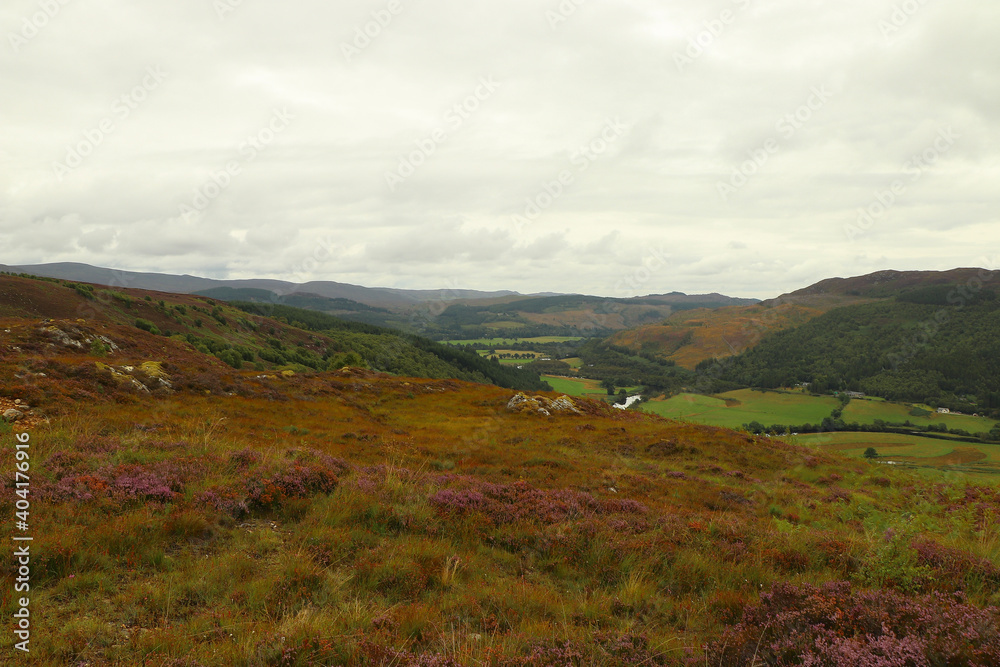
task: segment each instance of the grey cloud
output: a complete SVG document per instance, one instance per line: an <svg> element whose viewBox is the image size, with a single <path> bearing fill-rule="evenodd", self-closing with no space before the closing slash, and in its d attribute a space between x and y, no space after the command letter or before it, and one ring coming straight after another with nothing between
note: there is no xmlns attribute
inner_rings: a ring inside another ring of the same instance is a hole
<svg viewBox="0 0 1000 667"><path fill-rule="evenodd" d="M15 53L8 39L38 7L33 0L10 0L0 11L0 72L6 87L0 116L0 232L7 264L73 260L140 270L341 281L432 289L453 280L484 289L613 293L616 280L635 269L645 245L672 248L673 263L642 288L651 291L717 291L765 297L824 278L886 268L942 269L977 263L976 249L1000 244L997 183L1000 146L1000 45L993 34L1000 8L981 0L925 5L886 36L883 21L893 18L895 0L801 3L661 2L585 3L552 26L558 1L517 0L496 4L441 0L410 2L349 62L341 51L386 3L308 0L289 6L245 1L221 18L210 1L69 3ZM843 229L948 125L963 137L916 180L867 233L849 241ZM180 218L178 209L231 160L242 160L241 143L265 127L274 108L288 108L296 117L193 221ZM439 126L448 134L395 192L388 189L385 174ZM116 125L84 161L60 181L52 166L109 115ZM612 118L620 118L629 131L583 171L570 160ZM789 137L780 135L775 122L800 108L814 86L833 85L837 92ZM681 72L673 57L728 7L736 18ZM160 66L169 76L123 119L111 107L141 81L148 66ZM522 230L511 219L566 169L574 180ZM769 139L777 137L779 148L725 201L717 191ZM500 87L454 128L445 114L474 90L481 77L494 77ZM335 239L333 258L309 276L292 275L322 238Z"/></svg>

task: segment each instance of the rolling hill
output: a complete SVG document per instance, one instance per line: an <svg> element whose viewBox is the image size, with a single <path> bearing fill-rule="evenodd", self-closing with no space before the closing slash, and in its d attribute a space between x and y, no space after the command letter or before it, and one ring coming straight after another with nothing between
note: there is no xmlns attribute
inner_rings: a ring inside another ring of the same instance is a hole
<svg viewBox="0 0 1000 667"><path fill-rule="evenodd" d="M24 513L24 527L7 532L30 537L29 592L15 593L16 562L6 559L0 611L7 619L28 608L32 665L336 665L387 667L684 666L786 664L882 664L901 655L915 664L1000 664L1000 494L995 487L954 480L941 484L907 472L734 431L682 423L549 393L525 396L499 386L456 380L393 376L355 367L285 372L264 359L265 369L235 368L197 346L206 338L274 350L318 352L339 339L328 315L278 305L266 316L205 299L122 290L104 300L101 288L0 276L0 438L0 514ZM12 656L21 637L10 631L0 638L0 650ZM163 332L167 327L199 336L197 344ZM360 333L362 325L341 322L339 332ZM290 315L317 319L286 324Z"/></svg>
<svg viewBox="0 0 1000 667"><path fill-rule="evenodd" d="M224 287L239 289L247 288L270 291L280 296L298 292L312 294L333 299L348 299L372 306L402 308L415 306L425 302L450 300L464 298L494 298L517 294L509 291L489 292L462 289L422 290L410 290L387 288L372 288L330 281L314 281L302 283L266 279L220 280L184 275L126 271L92 266L79 263L51 263L42 265L10 266L0 265L0 270L10 273L21 273L108 286L184 294Z"/></svg>
<svg viewBox="0 0 1000 667"><path fill-rule="evenodd" d="M15 578L25 576L9 558L0 592L0 613L10 618L28 608L32 665L90 665L472 667L765 665L769 664L882 664L895 655L917 664L1000 664L1000 491L953 474L943 480L764 437L611 408L602 402L455 379L455 373L477 373L457 349L440 354L435 343L283 304L238 302L0 275L0 468L0 513L24 522L8 530L31 537L27 592L15 593ZM394 375L344 363L364 357L370 367L416 365L431 378ZM933 291L910 293L906 308L943 296ZM12 654L22 637L6 632L0 650Z"/></svg>
<svg viewBox="0 0 1000 667"><path fill-rule="evenodd" d="M337 368L350 364L392 373L485 382L512 388L541 389L546 387L535 372L499 365L470 352L445 346L421 337L368 324L348 321L323 313L280 304L245 304L243 309L210 298L133 289L105 289L90 284L0 274L0 317L46 318L77 322L82 326L124 326L158 334L164 345L187 347L212 356L234 368L250 367L262 371L279 369L309 371Z"/></svg>
<svg viewBox="0 0 1000 667"><path fill-rule="evenodd" d="M718 378L745 385L769 388L809 382L813 391L852 390L891 399L920 402L970 413L979 412L1000 417L1000 301L989 274L959 274L948 277L964 282L920 282L897 285L882 294L893 294L877 301L834 309L797 327L778 332L728 362Z"/></svg>
<svg viewBox="0 0 1000 667"><path fill-rule="evenodd" d="M408 290L363 287L327 281L317 281L300 284L274 280L220 280L163 274L128 272L70 263L15 267L0 266L0 270L89 283L176 293L205 295L222 300L247 300L296 306L336 315L342 318L394 328L440 340L455 340L510 335L522 337L545 336L604 336L615 331L662 319L679 310L710 308L753 303L757 300L728 297L720 294L688 295L679 292L630 298L550 294L523 295L508 291L484 292L464 289Z"/></svg>
<svg viewBox="0 0 1000 667"><path fill-rule="evenodd" d="M689 369L693 369L706 360L730 357L754 347L769 335L783 330L796 328L824 314L839 308L884 300L891 300L904 293L934 293L945 299L949 291L977 279L981 270L970 268L942 272L928 271L883 271L852 278L832 278L754 305L680 312L672 315L664 321L616 333L608 340L612 344L661 356Z"/></svg>

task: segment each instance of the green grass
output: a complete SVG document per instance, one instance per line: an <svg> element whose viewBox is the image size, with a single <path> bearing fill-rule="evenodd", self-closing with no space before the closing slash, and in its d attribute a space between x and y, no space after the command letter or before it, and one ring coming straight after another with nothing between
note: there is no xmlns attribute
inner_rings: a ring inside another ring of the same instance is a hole
<svg viewBox="0 0 1000 667"><path fill-rule="evenodd" d="M680 394L669 399L650 401L642 405L644 410L669 418L731 428L737 428L752 421L757 421L767 425L777 424L798 425L809 423L819 423L839 405L839 401L831 397L817 397L791 393L767 392L752 390L739 390L715 396L707 396L691 394Z"/></svg>
<svg viewBox="0 0 1000 667"><path fill-rule="evenodd" d="M801 434L784 439L798 445L816 447L825 451L860 458L868 447L874 448L880 456L879 460L906 466L927 466L936 470L991 475L1000 474L1000 445L959 442L907 434L839 432L831 433Z"/></svg>
<svg viewBox="0 0 1000 667"><path fill-rule="evenodd" d="M911 416L909 413L912 408L907 405L880 400L854 399L848 404L843 413L843 420L849 423L873 424L876 419L894 423L901 423L908 420L913 424L919 426L946 424L949 429L964 429L970 433L989 432L997 422L991 419L966 415L938 414L926 406L920 406L934 414L924 417Z"/></svg>
<svg viewBox="0 0 1000 667"><path fill-rule="evenodd" d="M555 391L572 396L587 396L594 397L607 395L606 390L600 386L600 381L587 378L569 378L561 376L543 375L542 379L550 384ZM634 395L642 388L640 387L625 387L627 395ZM616 394L622 387L616 387Z"/></svg>
<svg viewBox="0 0 1000 667"><path fill-rule="evenodd" d="M605 395L607 392L599 386L599 381L581 378L577 379L556 376L546 375L541 378L552 386L554 391L566 394L572 396L599 395Z"/></svg>

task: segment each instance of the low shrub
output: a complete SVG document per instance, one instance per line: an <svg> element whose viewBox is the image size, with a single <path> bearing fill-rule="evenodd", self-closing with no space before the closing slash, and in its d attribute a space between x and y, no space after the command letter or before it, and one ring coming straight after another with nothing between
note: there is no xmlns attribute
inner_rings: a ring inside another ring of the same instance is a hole
<svg viewBox="0 0 1000 667"><path fill-rule="evenodd" d="M740 622L707 647L704 659L691 664L797 664L818 667L849 665L868 667L923 665L971 666L1000 663L1000 608L979 609L969 604L963 595L935 593L911 598L893 590L853 591L848 582L833 582L818 586L780 582L761 596L760 604L746 610Z"/></svg>

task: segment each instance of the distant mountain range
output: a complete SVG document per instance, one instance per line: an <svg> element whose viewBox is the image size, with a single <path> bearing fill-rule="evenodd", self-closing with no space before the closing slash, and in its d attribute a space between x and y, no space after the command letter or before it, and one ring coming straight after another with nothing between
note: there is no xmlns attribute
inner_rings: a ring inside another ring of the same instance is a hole
<svg viewBox="0 0 1000 667"><path fill-rule="evenodd" d="M298 283L269 279L217 280L193 276L123 271L77 263L54 263L37 265L0 266L0 270L114 287L206 296L225 301L247 301L293 306L332 314L346 319L422 333L435 338L476 338L486 336L604 335L624 329L662 320L679 310L756 304L758 300L730 297L720 294L690 295L679 292L628 298L613 298L573 294L543 293L525 295L512 291L483 291L460 289L414 290L366 287L329 281Z"/></svg>
<svg viewBox="0 0 1000 667"><path fill-rule="evenodd" d="M268 279L218 280L186 275L124 271L78 263L50 263L35 265L11 266L0 265L0 270L123 288L131 288L183 294L194 293L221 287L261 289L281 295L296 293L306 293L329 298L343 298L378 307L405 307L429 301L449 301L459 299L485 299L520 295L516 292L508 291L487 292L463 289L413 290L386 288L372 288L330 281L315 281L300 283Z"/></svg>

